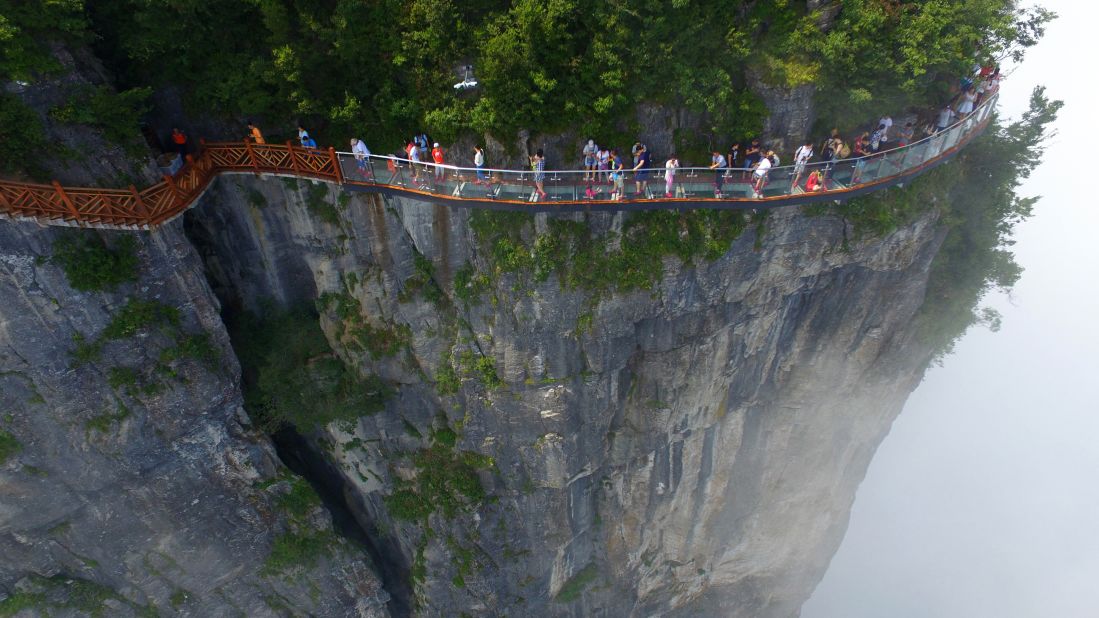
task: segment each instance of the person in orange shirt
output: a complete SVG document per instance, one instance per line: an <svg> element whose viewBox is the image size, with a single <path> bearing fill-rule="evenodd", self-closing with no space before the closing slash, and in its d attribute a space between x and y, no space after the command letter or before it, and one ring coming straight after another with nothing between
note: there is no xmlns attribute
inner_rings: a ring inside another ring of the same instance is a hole
<svg viewBox="0 0 1099 618"><path fill-rule="evenodd" d="M431 152L433 160L435 164L434 174L436 181L440 181L444 179L445 175L444 162L444 155L443 150L436 141Z"/></svg>
<svg viewBox="0 0 1099 618"><path fill-rule="evenodd" d="M245 138L246 140L250 138L257 144L265 144L265 141L261 132L259 128L253 124L253 123L250 119L247 124L249 131L249 135Z"/></svg>
<svg viewBox="0 0 1099 618"><path fill-rule="evenodd" d="M187 136L178 128L173 128L171 138L173 144L181 159L185 157L187 153Z"/></svg>

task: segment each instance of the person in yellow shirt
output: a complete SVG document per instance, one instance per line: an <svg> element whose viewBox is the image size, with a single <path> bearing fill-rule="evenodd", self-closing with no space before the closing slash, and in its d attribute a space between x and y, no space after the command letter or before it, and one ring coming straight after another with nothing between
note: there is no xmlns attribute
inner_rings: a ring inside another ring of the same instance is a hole
<svg viewBox="0 0 1099 618"><path fill-rule="evenodd" d="M245 138L246 140L250 138L257 144L265 144L265 141L261 132L259 128L253 124L253 123L250 119L247 124L249 131L249 135Z"/></svg>

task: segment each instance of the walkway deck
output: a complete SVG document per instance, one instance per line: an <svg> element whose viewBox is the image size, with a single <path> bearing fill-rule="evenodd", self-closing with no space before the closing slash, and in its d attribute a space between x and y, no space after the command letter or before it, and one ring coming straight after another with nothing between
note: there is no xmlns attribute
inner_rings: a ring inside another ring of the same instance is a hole
<svg viewBox="0 0 1099 618"><path fill-rule="evenodd" d="M996 101L993 95L967 117L942 132L909 145L865 157L808 165L796 180L793 165L771 169L761 196L756 196L749 183L750 170L731 170L723 173L721 195L715 194L716 171L704 168L681 168L674 177L673 197L665 197L664 169L652 168L648 174L649 188L642 196L634 195L635 173L626 173L626 198L611 200L612 184L586 181L584 171L545 171L543 182L547 197L537 201L532 171L482 170L444 166L437 171L432 165L414 164L406 160L375 156L359 161L350 153L299 148L291 144L205 143L197 158L190 158L179 172L146 189L106 189L62 187L59 183L39 184L0 181L0 214L15 220L34 220L47 225L85 226L135 230L152 229L174 218L196 204L210 184L221 174L268 174L336 183L349 191L382 193L454 206L532 212L568 212L702 208L721 209L760 209L828 201L841 201L903 183L949 160L987 127ZM817 168L825 174L827 191L805 192L804 181ZM589 186L595 196L587 197Z"/></svg>

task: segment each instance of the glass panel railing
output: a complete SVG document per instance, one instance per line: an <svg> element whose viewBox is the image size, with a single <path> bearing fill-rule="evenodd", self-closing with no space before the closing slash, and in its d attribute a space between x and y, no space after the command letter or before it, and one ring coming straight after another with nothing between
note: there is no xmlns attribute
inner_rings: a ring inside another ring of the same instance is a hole
<svg viewBox="0 0 1099 618"><path fill-rule="evenodd" d="M338 161L345 182L393 186L455 198L517 201L537 204L603 202L612 200L723 199L749 200L758 197L767 198L806 193L813 172L820 172L812 184L815 191L830 191L889 179L923 165L942 155L980 129L991 114L996 98L994 94L966 118L960 119L947 129L902 147L894 148L864 157L826 162L812 161L799 169L792 165L774 167L761 174L749 169L711 169L704 167L685 167L676 170L670 184L666 180L663 166L641 171L626 170L618 175L609 171L549 170L540 173L528 170L477 169L470 167L414 162L398 157L371 156L359 159L349 153L339 153ZM544 195L539 194L538 182Z"/></svg>

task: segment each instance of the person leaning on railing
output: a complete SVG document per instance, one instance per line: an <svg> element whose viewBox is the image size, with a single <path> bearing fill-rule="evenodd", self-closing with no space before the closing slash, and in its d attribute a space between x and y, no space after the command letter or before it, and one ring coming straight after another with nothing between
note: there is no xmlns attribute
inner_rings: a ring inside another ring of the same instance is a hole
<svg viewBox="0 0 1099 618"><path fill-rule="evenodd" d="M367 174L367 164L371 153L364 143L359 138L351 138L350 143L352 153L355 159L357 168L360 174L365 178Z"/></svg>

